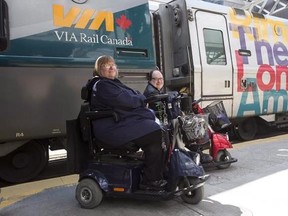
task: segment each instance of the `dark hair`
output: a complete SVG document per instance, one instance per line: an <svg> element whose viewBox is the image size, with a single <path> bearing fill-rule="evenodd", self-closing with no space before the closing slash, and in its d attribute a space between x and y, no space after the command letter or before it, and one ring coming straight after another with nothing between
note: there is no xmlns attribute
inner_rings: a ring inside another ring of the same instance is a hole
<svg viewBox="0 0 288 216"><path fill-rule="evenodd" d="M151 81L152 79L152 77L154 70L151 70L147 76L148 81Z"/></svg>
<svg viewBox="0 0 288 216"><path fill-rule="evenodd" d="M156 65L155 69L151 70L149 73L148 75L147 73L147 77L148 81L151 81L153 77L151 76L153 76L153 72L156 71L160 71L162 73Z"/></svg>

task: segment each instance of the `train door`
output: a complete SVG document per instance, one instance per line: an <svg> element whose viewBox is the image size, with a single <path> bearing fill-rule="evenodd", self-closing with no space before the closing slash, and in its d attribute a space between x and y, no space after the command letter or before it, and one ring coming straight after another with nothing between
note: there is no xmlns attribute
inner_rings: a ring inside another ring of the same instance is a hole
<svg viewBox="0 0 288 216"><path fill-rule="evenodd" d="M198 10L196 14L197 31L199 43L200 53L202 72L202 96L217 96L232 95L232 72L233 74L232 66L230 49L229 42L226 19L223 15L202 11Z"/></svg>

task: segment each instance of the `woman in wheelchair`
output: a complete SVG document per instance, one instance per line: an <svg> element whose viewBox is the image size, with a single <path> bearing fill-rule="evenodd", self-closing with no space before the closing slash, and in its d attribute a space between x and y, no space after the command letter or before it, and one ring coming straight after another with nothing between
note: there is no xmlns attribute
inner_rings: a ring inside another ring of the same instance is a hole
<svg viewBox="0 0 288 216"><path fill-rule="evenodd" d="M145 155L143 179L140 188L156 190L164 188L167 182L163 178L162 174L163 164L162 133L161 128L155 121L155 116L152 111L147 108L145 101L146 97L139 92L132 89L125 85L117 78L118 72L114 59L110 56L101 56L95 61L94 78L87 84L87 88L92 88L90 101L92 109L97 110L113 110L118 116L120 120L116 122L112 117L98 119L93 122L93 132L96 138L110 147L124 148L125 144L132 143L143 150Z"/></svg>

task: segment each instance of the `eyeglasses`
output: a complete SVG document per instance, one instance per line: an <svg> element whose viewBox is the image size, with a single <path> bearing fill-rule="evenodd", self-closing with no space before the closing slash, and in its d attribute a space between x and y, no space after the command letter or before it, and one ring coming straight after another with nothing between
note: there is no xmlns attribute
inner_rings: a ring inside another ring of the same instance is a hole
<svg viewBox="0 0 288 216"><path fill-rule="evenodd" d="M152 78L152 80L159 81L163 81L163 78Z"/></svg>
<svg viewBox="0 0 288 216"><path fill-rule="evenodd" d="M114 64L106 64L102 65L102 68L107 69L107 70L111 68L114 69L116 69L118 67Z"/></svg>

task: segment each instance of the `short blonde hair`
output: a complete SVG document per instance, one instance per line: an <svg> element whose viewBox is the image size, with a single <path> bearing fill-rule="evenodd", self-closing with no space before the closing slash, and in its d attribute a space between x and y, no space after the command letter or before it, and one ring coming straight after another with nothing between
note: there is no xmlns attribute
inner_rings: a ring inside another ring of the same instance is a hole
<svg viewBox="0 0 288 216"><path fill-rule="evenodd" d="M115 62L115 61L113 57L105 55L98 57L95 63L95 66L93 72L93 76L101 76L101 67L106 64L110 62L116 63Z"/></svg>

